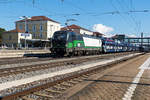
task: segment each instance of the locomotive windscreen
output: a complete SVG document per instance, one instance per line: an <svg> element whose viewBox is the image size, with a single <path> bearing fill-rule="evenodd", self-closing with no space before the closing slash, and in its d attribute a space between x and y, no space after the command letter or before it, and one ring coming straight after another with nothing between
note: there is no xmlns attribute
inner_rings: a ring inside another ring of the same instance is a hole
<svg viewBox="0 0 150 100"><path fill-rule="evenodd" d="M52 40L52 44L53 48L65 48L65 47L67 40L67 32L65 31L58 31L54 33Z"/></svg>
<svg viewBox="0 0 150 100"><path fill-rule="evenodd" d="M55 32L53 38L55 40L62 41L66 41L67 37L67 32L61 31L57 31L59 32Z"/></svg>

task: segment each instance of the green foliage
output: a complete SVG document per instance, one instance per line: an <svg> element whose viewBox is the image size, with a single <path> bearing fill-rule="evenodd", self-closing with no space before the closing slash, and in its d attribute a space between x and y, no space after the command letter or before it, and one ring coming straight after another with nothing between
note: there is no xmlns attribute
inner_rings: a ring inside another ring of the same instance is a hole
<svg viewBox="0 0 150 100"><path fill-rule="evenodd" d="M1 38L2 33L6 31L4 28L0 28L0 40Z"/></svg>

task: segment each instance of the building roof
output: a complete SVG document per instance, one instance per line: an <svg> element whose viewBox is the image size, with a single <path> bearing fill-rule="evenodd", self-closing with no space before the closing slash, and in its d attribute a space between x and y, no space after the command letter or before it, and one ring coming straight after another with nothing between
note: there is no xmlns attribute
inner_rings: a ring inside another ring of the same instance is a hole
<svg viewBox="0 0 150 100"><path fill-rule="evenodd" d="M15 29L13 30L12 30L4 32L5 33L25 33L25 31L23 30Z"/></svg>
<svg viewBox="0 0 150 100"><path fill-rule="evenodd" d="M105 35L99 32L93 32L93 36L94 35L100 36Z"/></svg>
<svg viewBox="0 0 150 100"><path fill-rule="evenodd" d="M61 30L74 29L81 29L92 32L92 31L89 30L81 27L77 25L73 24L72 25L65 27L61 28Z"/></svg>
<svg viewBox="0 0 150 100"><path fill-rule="evenodd" d="M45 16L33 16L29 19L26 20L29 21L51 21L56 23L60 23L58 22L53 20ZM24 22L25 20L24 18L23 20L15 21L18 22Z"/></svg>

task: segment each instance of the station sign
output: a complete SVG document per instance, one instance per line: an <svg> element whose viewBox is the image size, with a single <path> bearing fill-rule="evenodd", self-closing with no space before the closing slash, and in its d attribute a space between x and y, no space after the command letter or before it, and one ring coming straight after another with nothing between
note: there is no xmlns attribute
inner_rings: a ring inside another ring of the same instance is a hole
<svg viewBox="0 0 150 100"><path fill-rule="evenodd" d="M28 33L21 33L21 36L30 37L30 34Z"/></svg>

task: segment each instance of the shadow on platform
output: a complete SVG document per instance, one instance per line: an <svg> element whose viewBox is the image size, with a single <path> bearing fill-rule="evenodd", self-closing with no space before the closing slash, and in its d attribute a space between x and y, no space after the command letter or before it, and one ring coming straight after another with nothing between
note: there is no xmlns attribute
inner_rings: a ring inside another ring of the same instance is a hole
<svg viewBox="0 0 150 100"><path fill-rule="evenodd" d="M115 75L103 75L107 77L107 76L112 77L116 77L129 78L133 78L136 76L127 76ZM146 77L136 77L137 78L146 79L150 79L150 78Z"/></svg>
<svg viewBox="0 0 150 100"><path fill-rule="evenodd" d="M92 81L97 82L110 83L123 84L133 84L146 86L150 86L150 84L146 83L137 83L131 82L121 81L107 80L94 80L86 79L83 81Z"/></svg>
<svg viewBox="0 0 150 100"><path fill-rule="evenodd" d="M27 54L25 54L22 56L27 57L32 57L45 58L51 57L53 56L49 53L43 53L45 54L41 53L39 53L35 54L37 53L31 54L33 53L29 54L31 53Z"/></svg>

